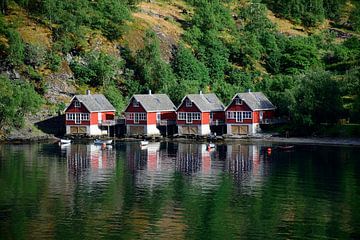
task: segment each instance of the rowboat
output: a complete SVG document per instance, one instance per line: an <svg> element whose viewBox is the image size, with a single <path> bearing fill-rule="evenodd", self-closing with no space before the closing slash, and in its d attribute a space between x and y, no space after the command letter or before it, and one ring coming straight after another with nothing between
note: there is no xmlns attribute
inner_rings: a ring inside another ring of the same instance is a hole
<svg viewBox="0 0 360 240"><path fill-rule="evenodd" d="M60 144L70 144L71 142L71 140L69 139L60 139Z"/></svg>
<svg viewBox="0 0 360 240"><path fill-rule="evenodd" d="M112 141L112 139L108 140L95 139L94 142L94 144L99 145L106 144L107 145L112 144L113 139Z"/></svg>
<svg viewBox="0 0 360 240"><path fill-rule="evenodd" d="M141 141L140 140L140 145L143 146L145 146L149 144L149 142L145 140Z"/></svg>
<svg viewBox="0 0 360 240"><path fill-rule="evenodd" d="M294 148L294 145L280 145L276 147L279 149L282 150L290 150Z"/></svg>

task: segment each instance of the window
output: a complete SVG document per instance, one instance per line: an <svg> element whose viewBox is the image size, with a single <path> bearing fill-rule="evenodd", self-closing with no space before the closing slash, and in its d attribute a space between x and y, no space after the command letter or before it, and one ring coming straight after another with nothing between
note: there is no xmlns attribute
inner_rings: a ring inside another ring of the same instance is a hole
<svg viewBox="0 0 360 240"><path fill-rule="evenodd" d="M157 122L160 122L161 120L161 114L159 111L157 114L156 112L156 116Z"/></svg>
<svg viewBox="0 0 360 240"><path fill-rule="evenodd" d="M235 105L242 105L242 100L240 98L236 98L235 101Z"/></svg>
<svg viewBox="0 0 360 240"><path fill-rule="evenodd" d="M66 120L75 120L75 114L71 113L67 113L69 114L66 114Z"/></svg>
<svg viewBox="0 0 360 240"><path fill-rule="evenodd" d="M146 120L146 113L138 113L139 117L139 120L144 120L142 121Z"/></svg>
<svg viewBox="0 0 360 240"><path fill-rule="evenodd" d="M241 113L243 114L243 119L251 119L252 118L252 114L249 110L249 112L245 112Z"/></svg>
<svg viewBox="0 0 360 240"><path fill-rule="evenodd" d="M139 102L135 100L133 102L133 107L139 107Z"/></svg>
<svg viewBox="0 0 360 240"><path fill-rule="evenodd" d="M74 102L74 106L77 108L81 107L81 105L79 101L75 100Z"/></svg>
<svg viewBox="0 0 360 240"><path fill-rule="evenodd" d="M234 112L228 111L227 114L227 119L235 119L236 117L236 112Z"/></svg>
<svg viewBox="0 0 360 240"><path fill-rule="evenodd" d="M186 107L192 107L192 103L190 99L186 99Z"/></svg>
<svg viewBox="0 0 360 240"><path fill-rule="evenodd" d="M134 113L126 113L126 119L129 120L133 120L134 118Z"/></svg>
<svg viewBox="0 0 360 240"><path fill-rule="evenodd" d="M182 112L179 112L178 115L178 120L185 120L186 118L186 113Z"/></svg>
<svg viewBox="0 0 360 240"><path fill-rule="evenodd" d="M210 114L210 119L212 120L214 116L214 113L212 111Z"/></svg>
<svg viewBox="0 0 360 240"><path fill-rule="evenodd" d="M82 113L81 116L81 120L88 121L89 119L89 114L87 113Z"/></svg>
<svg viewBox="0 0 360 240"><path fill-rule="evenodd" d="M201 120L201 114L199 113L195 113L193 117L194 120Z"/></svg>

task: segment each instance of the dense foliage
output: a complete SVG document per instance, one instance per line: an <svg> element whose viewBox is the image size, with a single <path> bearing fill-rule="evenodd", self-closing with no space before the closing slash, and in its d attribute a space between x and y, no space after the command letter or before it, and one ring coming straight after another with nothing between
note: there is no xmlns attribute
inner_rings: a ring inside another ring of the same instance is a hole
<svg viewBox="0 0 360 240"><path fill-rule="evenodd" d="M36 111L40 106L43 102L42 98L35 92L34 88L30 84L22 82L23 83L18 83L12 82L8 79L0 76L0 131L6 126L15 127L21 127L24 121L24 116L28 113Z"/></svg>
<svg viewBox="0 0 360 240"><path fill-rule="evenodd" d="M184 32L179 44L174 48L169 62L164 61L158 37L152 30L144 32L144 46L136 52L125 45L118 45L119 54L111 54L98 48L88 49L88 37L92 32L100 33L113 43L126 31L126 21L131 21L131 14L137 1L125 0L118 1L112 0L98 1L16 0L29 14L41 20L41 24L51 29L53 44L50 48L23 42L15 26L8 24L0 14L0 37L5 37L6 41L0 41L0 54L9 68L20 69L35 87L36 91L41 94L46 93L46 84L39 69L46 68L52 71L58 71L62 62L66 58L74 75L76 84L82 88L89 86L96 88L104 93L116 107L119 112L126 106L127 99L134 93L145 93L150 89L154 92L167 93L177 105L185 94L201 91L215 92L226 104L235 93L251 89L255 91L264 91L277 107L278 116L289 120L292 130L307 128L310 132L317 126L324 123L335 123L342 119L347 119L351 122L360 122L360 94L359 85L360 41L356 31L360 30L359 3L355 1L335 0L294 0L288 1L272 0L254 1L212 0L186 1L194 10L184 28ZM268 19L268 9L272 10L276 15L287 18L306 27L319 25L329 18L334 26L342 26L346 37L340 40L330 31L318 31L311 35L287 35L280 32L277 26ZM10 1L2 0L0 6L2 14L6 14Z"/></svg>

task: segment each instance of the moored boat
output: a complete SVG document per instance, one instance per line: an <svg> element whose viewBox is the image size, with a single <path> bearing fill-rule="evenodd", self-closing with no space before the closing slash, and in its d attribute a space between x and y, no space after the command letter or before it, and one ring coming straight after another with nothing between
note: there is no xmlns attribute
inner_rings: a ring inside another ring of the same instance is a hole
<svg viewBox="0 0 360 240"><path fill-rule="evenodd" d="M143 146L145 146L149 144L149 142L145 140L141 141L140 140L140 145Z"/></svg>
<svg viewBox="0 0 360 240"><path fill-rule="evenodd" d="M213 143L208 143L207 145L207 149L213 149L217 146Z"/></svg>
<svg viewBox="0 0 360 240"><path fill-rule="evenodd" d="M279 149L282 150L292 150L294 147L294 145L280 145L276 147Z"/></svg>
<svg viewBox="0 0 360 240"><path fill-rule="evenodd" d="M94 144L100 145L104 144L108 145L112 144L113 139L112 141L112 139L107 140L95 139L94 142Z"/></svg>
<svg viewBox="0 0 360 240"><path fill-rule="evenodd" d="M71 142L71 140L69 139L60 139L60 144L70 144Z"/></svg>

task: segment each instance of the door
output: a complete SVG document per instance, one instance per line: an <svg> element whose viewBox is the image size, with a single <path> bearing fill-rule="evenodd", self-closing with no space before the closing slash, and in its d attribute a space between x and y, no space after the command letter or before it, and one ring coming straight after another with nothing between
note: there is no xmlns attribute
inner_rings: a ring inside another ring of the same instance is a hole
<svg viewBox="0 0 360 240"><path fill-rule="evenodd" d="M244 135L248 134L248 126L246 125L232 125L231 127L231 131L232 135Z"/></svg>
<svg viewBox="0 0 360 240"><path fill-rule="evenodd" d="M139 123L139 115L140 114L136 113L134 115L134 123Z"/></svg>
<svg viewBox="0 0 360 240"><path fill-rule="evenodd" d="M242 112L235 112L236 114L236 122L242 122Z"/></svg>
<svg viewBox="0 0 360 240"><path fill-rule="evenodd" d="M80 118L80 114L75 114L75 124L80 124L81 122Z"/></svg>
<svg viewBox="0 0 360 240"><path fill-rule="evenodd" d="M198 127L196 126L182 126L182 134L194 134L194 135L198 134Z"/></svg>
<svg viewBox="0 0 360 240"><path fill-rule="evenodd" d="M144 126L130 126L129 131L130 129L130 133L127 134L133 135L144 134Z"/></svg>
<svg viewBox="0 0 360 240"><path fill-rule="evenodd" d="M187 123L192 123L192 113L187 113L186 122Z"/></svg>

